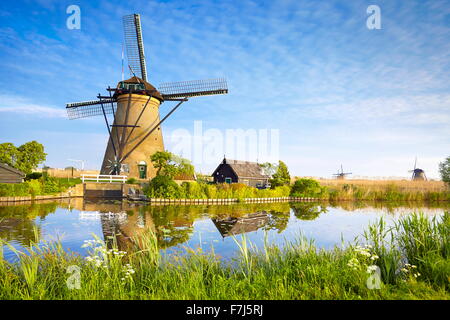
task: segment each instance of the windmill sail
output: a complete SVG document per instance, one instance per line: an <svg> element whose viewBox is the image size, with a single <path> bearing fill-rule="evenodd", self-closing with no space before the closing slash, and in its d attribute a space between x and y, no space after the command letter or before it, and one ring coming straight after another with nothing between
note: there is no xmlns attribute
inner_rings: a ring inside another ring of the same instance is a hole
<svg viewBox="0 0 450 320"><path fill-rule="evenodd" d="M226 80L222 78L217 79L199 80L177 82L165 83L161 84L158 88L158 90L162 95L165 100L172 99L211 95L223 94L227 94L228 92L227 84Z"/></svg>
<svg viewBox="0 0 450 320"><path fill-rule="evenodd" d="M116 98L106 98L101 100L95 100L87 101L72 103L67 103L66 106L67 113L70 120L87 117L94 116L102 115L103 113L107 114L111 114L115 113L116 107ZM103 109L101 108L103 103Z"/></svg>
<svg viewBox="0 0 450 320"><path fill-rule="evenodd" d="M147 81L147 74L142 32L139 14L133 14L131 15L127 15L123 17L124 36L127 55L128 61L130 68L134 74L145 81Z"/></svg>

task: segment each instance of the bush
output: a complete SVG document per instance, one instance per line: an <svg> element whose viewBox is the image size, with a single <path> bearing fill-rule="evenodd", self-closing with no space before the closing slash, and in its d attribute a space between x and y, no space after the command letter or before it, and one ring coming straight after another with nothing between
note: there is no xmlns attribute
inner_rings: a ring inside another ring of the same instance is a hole
<svg viewBox="0 0 450 320"><path fill-rule="evenodd" d="M323 197L326 193L326 188L321 186L320 185L316 180L312 179L303 178L296 181L295 182L292 187L290 195L296 197Z"/></svg>
<svg viewBox="0 0 450 320"><path fill-rule="evenodd" d="M180 188L177 184L170 176L159 175L150 180L149 184L145 189L144 187L144 192L147 196L151 197L162 198L177 198L181 195Z"/></svg>
<svg viewBox="0 0 450 320"><path fill-rule="evenodd" d="M128 178L126 182L128 184L138 184L138 180L136 178L132 177L130 178Z"/></svg>
<svg viewBox="0 0 450 320"><path fill-rule="evenodd" d="M31 173L26 175L25 180L26 181L32 180L35 179L39 179L41 178L43 174L40 172L33 172Z"/></svg>
<svg viewBox="0 0 450 320"><path fill-rule="evenodd" d="M42 186L39 180L30 180L27 184L29 188L28 187L29 193L29 194L33 196L40 195L42 192L43 191L41 187Z"/></svg>

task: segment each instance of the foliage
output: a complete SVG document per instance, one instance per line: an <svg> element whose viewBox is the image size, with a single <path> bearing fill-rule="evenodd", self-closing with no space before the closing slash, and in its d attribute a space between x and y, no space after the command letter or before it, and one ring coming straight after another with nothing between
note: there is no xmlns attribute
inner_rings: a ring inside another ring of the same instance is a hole
<svg viewBox="0 0 450 320"><path fill-rule="evenodd" d="M130 178L128 178L126 182L128 184L138 184L138 180L136 178L132 177Z"/></svg>
<svg viewBox="0 0 450 320"><path fill-rule="evenodd" d="M296 197L312 197L319 198L323 197L326 193L326 187L322 187L316 180L313 179L303 178L295 181L291 189L291 191L290 195Z"/></svg>
<svg viewBox="0 0 450 320"><path fill-rule="evenodd" d="M10 143L4 143L0 144L0 163L4 163L11 167L15 167L18 156L18 151L14 144Z"/></svg>
<svg viewBox="0 0 450 320"><path fill-rule="evenodd" d="M283 161L280 160L276 171L272 176L272 179L269 180L270 184L271 182L271 187L274 188L278 186L289 185L290 183L290 175L288 169L286 165Z"/></svg>
<svg viewBox="0 0 450 320"><path fill-rule="evenodd" d="M399 260L398 272L393 272L391 281L385 281L382 271L382 280L376 291L368 287L368 278L377 267L384 271L386 260L381 257L375 244L362 245L353 244L345 248L336 247L331 250L318 249L311 240L300 237L296 241L286 242L283 249L266 241L263 250L256 250L245 236L234 239L240 253L231 261L224 261L212 253L208 254L199 249L186 248L185 255L167 255L162 251L156 234L151 231L143 233L142 237L133 239L131 247L125 252L113 240L106 243L98 238L84 242L90 254L85 258L65 252L59 242L31 243L24 253L15 250L18 258L14 264L5 261L1 252L4 243L0 243L0 299L52 299L57 300L78 299L148 299L207 300L235 299L240 300L273 299L437 299L449 300L450 296L448 289L448 275L448 252L442 250L448 243L441 237L449 230L445 216L441 221L430 222L409 220L407 228L399 227L397 239L414 238L406 242L398 241L399 247L392 246L384 254L407 252L407 261ZM71 265L79 266L81 285L79 289L71 290L67 285L70 275L66 272ZM415 265L410 262L414 260L425 260L424 265ZM427 236L431 239L425 247L421 243ZM432 254L427 255L425 250L431 250Z"/></svg>
<svg viewBox="0 0 450 320"><path fill-rule="evenodd" d="M0 184L0 196L3 197L26 196L33 196L40 195L53 194L63 192L69 188L81 183L81 180L78 178L73 179L49 177L44 175L38 179L32 179L27 181L23 183L15 184Z"/></svg>
<svg viewBox="0 0 450 320"><path fill-rule="evenodd" d="M439 171L442 179L449 187L450 185L450 157L447 157L444 161L439 164Z"/></svg>
<svg viewBox="0 0 450 320"><path fill-rule="evenodd" d="M144 193L151 197L158 198L167 198L169 199L174 198L178 198L180 195L180 188L174 180L170 176L164 175L158 175L149 181L151 182L143 189Z"/></svg>
<svg viewBox="0 0 450 320"><path fill-rule="evenodd" d="M43 173L39 172L33 172L31 173L26 175L25 180L26 181L30 180L37 179L41 178L43 175Z"/></svg>
<svg viewBox="0 0 450 320"><path fill-rule="evenodd" d="M259 165L261 168L264 174L270 177L271 177L274 175L278 168L278 165L274 163L265 162L265 163Z"/></svg>
<svg viewBox="0 0 450 320"><path fill-rule="evenodd" d="M157 175L164 175L173 178L177 176L188 177L192 177L194 174L194 167L189 160L183 158L166 151L159 151L155 153L150 157L154 167L157 169Z"/></svg>
<svg viewBox="0 0 450 320"><path fill-rule="evenodd" d="M45 161L47 155L44 151L44 146L36 141L31 141L22 145L17 148L11 143L6 143L0 144L0 162L3 162L27 174L31 173L33 169L37 168L38 164Z"/></svg>

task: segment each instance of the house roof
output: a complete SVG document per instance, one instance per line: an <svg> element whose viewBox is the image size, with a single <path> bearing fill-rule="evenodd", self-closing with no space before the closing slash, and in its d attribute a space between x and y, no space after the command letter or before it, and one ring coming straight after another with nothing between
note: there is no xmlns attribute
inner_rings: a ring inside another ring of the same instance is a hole
<svg viewBox="0 0 450 320"><path fill-rule="evenodd" d="M259 164L255 162L243 161L237 160L233 160L224 158L222 162L218 167L213 173L213 177L216 172L220 167L220 166L224 164L228 164L236 174L239 178L251 178L266 179L270 177L263 174L262 170Z"/></svg>
<svg viewBox="0 0 450 320"><path fill-rule="evenodd" d="M17 174L22 176L25 177L25 173L24 173L21 171L7 165L8 164L0 163L0 168L2 168Z"/></svg>

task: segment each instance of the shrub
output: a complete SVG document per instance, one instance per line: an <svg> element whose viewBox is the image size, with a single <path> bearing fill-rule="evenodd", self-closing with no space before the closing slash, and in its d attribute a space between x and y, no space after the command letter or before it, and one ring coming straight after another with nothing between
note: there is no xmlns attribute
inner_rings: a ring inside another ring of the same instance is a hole
<svg viewBox="0 0 450 320"><path fill-rule="evenodd" d="M38 180L30 180L27 184L29 188L29 194L31 194L33 196L41 194L42 190L40 181Z"/></svg>
<svg viewBox="0 0 450 320"><path fill-rule="evenodd" d="M132 177L130 178L128 178L126 182L128 184L138 184L138 180L136 178Z"/></svg>
<svg viewBox="0 0 450 320"><path fill-rule="evenodd" d="M312 179L302 178L304 179L298 179L293 185L291 191L291 196L298 197L321 197L325 195L326 193L326 188L321 186L320 185L316 180Z"/></svg>
<svg viewBox="0 0 450 320"><path fill-rule="evenodd" d="M26 181L32 180L35 179L39 179L41 178L43 174L40 172L33 172L31 173L26 175L25 180Z"/></svg>
<svg viewBox="0 0 450 320"><path fill-rule="evenodd" d="M148 187L144 188L145 194L151 197L164 198L177 198L181 195L180 188L177 184L171 177L167 176L160 175L153 178L149 183Z"/></svg>

